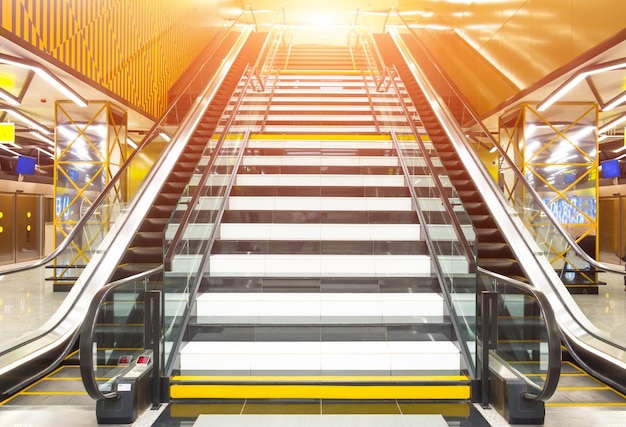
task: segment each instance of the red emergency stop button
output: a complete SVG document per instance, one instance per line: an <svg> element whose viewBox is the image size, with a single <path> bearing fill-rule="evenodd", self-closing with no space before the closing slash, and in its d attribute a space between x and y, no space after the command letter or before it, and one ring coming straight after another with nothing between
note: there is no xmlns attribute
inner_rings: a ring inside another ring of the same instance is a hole
<svg viewBox="0 0 626 427"><path fill-rule="evenodd" d="M126 365L130 364L131 360L132 360L132 356L126 355L120 356L118 363L120 365Z"/></svg>
<svg viewBox="0 0 626 427"><path fill-rule="evenodd" d="M150 356L146 355L140 355L137 360L137 364L148 364L150 360Z"/></svg>

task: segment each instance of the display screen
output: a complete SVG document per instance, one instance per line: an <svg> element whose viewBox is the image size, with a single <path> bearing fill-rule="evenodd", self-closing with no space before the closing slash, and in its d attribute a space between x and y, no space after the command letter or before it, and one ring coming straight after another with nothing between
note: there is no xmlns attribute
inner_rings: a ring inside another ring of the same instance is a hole
<svg viewBox="0 0 626 427"><path fill-rule="evenodd" d="M609 160L601 162L602 172L602 178L612 178L620 176L620 168L618 160L614 159L615 160Z"/></svg>
<svg viewBox="0 0 626 427"><path fill-rule="evenodd" d="M36 159L31 157L23 156L19 156L17 160L16 171L17 174L29 175L33 175L35 173Z"/></svg>

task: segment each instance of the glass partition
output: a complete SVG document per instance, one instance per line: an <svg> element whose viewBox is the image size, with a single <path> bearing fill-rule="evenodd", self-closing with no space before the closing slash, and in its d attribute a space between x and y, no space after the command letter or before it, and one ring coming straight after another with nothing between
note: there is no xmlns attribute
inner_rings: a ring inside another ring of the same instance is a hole
<svg viewBox="0 0 626 427"><path fill-rule="evenodd" d="M493 319L487 329L490 333L490 337L497 337L496 341L490 343L491 351L497 358L504 362L530 385L533 396L544 395L548 397L554 392L560 375L561 363L560 333L552 310L543 294L523 283L481 271L479 275L480 289L496 293L496 310L497 320ZM484 344L487 340L482 337L480 341ZM495 334L488 329L496 328ZM487 302L480 299L481 304Z"/></svg>
<svg viewBox="0 0 626 427"><path fill-rule="evenodd" d="M167 363L174 346L181 337L185 322L200 281L205 274L210 274L210 268L207 262L228 195L242 155L247 143L249 134L229 133L227 127L217 140L211 138L206 145L213 148L205 151L206 155L200 160L195 173L183 194L166 227L164 247L165 270L164 291L164 309L165 317L164 336L165 342L164 359ZM237 113L237 107L228 113L231 118ZM251 80L248 76L246 87Z"/></svg>
<svg viewBox="0 0 626 427"><path fill-rule="evenodd" d="M378 88L392 95L385 106L373 106L373 111L381 128L396 129L401 133L392 130L391 135L410 188L433 263L433 272L437 272L442 292L447 298L452 316L456 319L454 323L458 328L456 332L461 345L465 347L471 359L468 368L472 373L476 363L476 297L477 291L475 271L476 265L476 239L471 221L447 175L438 156L421 122L419 112L414 106L406 89L394 71L387 70L386 76L390 81L387 89Z"/></svg>

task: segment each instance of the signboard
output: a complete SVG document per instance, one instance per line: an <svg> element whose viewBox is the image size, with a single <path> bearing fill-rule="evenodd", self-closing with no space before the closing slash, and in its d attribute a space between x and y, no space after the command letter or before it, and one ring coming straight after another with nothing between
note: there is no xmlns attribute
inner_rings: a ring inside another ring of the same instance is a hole
<svg viewBox="0 0 626 427"><path fill-rule="evenodd" d="M11 144L15 142L15 123L0 123L0 143Z"/></svg>

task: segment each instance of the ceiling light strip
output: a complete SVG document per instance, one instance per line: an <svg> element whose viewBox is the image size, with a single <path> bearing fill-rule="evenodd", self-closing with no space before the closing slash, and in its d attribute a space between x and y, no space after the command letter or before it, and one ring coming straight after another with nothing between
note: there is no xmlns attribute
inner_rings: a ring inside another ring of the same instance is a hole
<svg viewBox="0 0 626 427"><path fill-rule="evenodd" d="M0 63L11 65L32 70L55 87L78 105L82 107L87 106L87 100L82 97L75 91L55 75L39 64L37 62L22 58L19 58L0 53Z"/></svg>
<svg viewBox="0 0 626 427"><path fill-rule="evenodd" d="M571 77L548 96L548 97L538 104L537 109L539 111L544 111L550 107L555 102L562 97L588 76L608 71L624 68L626 68L626 58L622 58L617 60L582 68L577 74Z"/></svg>
<svg viewBox="0 0 626 427"><path fill-rule="evenodd" d="M1 88L0 89L0 99L8 103L9 105L14 106L18 106L21 104L18 98L17 98L10 93L5 90Z"/></svg>
<svg viewBox="0 0 626 427"><path fill-rule="evenodd" d="M47 127L25 115L25 114L14 108L8 107L0 106L0 110L5 110L8 114L40 132L47 134L53 134Z"/></svg>
<svg viewBox="0 0 626 427"><path fill-rule="evenodd" d="M620 124L624 122L626 122L626 112L618 116L614 119L603 125L598 129L598 133L604 133L611 129L612 129L616 127Z"/></svg>
<svg viewBox="0 0 626 427"><path fill-rule="evenodd" d="M138 147L136 143L129 137L127 137L126 141L127 145L134 149L137 149Z"/></svg>
<svg viewBox="0 0 626 427"><path fill-rule="evenodd" d="M2 149L14 155L19 157L21 155L16 152L8 148L2 144L0 144L0 149Z"/></svg>
<svg viewBox="0 0 626 427"><path fill-rule="evenodd" d="M39 147L35 147L36 149L37 150L44 154L45 154L51 158L54 158L54 154L46 150Z"/></svg>
<svg viewBox="0 0 626 427"><path fill-rule="evenodd" d="M613 109L625 102L626 102L626 91L623 91L622 93L618 95L607 103L607 105L602 108L602 111L608 111Z"/></svg>
<svg viewBox="0 0 626 427"><path fill-rule="evenodd" d="M47 143L51 146L54 147L55 145L54 141L51 139L39 133L34 131L30 131L29 133L34 136Z"/></svg>

